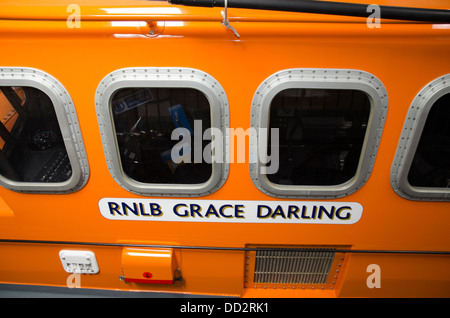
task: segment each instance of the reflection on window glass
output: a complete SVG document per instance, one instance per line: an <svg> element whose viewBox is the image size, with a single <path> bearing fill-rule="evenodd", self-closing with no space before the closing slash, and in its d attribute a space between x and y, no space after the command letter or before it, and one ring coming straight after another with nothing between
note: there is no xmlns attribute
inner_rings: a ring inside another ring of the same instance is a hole
<svg viewBox="0 0 450 318"><path fill-rule="evenodd" d="M53 105L49 97L38 89L30 87L14 87L0 86L0 146L1 150L0 157L0 173L5 177L13 181L24 182L53 183L68 181L72 174L72 170Z"/></svg>
<svg viewBox="0 0 450 318"><path fill-rule="evenodd" d="M331 89L287 89L280 92L273 98L270 108L270 128L279 128L279 170L274 174L267 174L268 180L276 184L285 185L338 185L350 180L355 176L361 153L370 113L370 101L365 93L357 90ZM268 154L272 149L269 144Z"/></svg>
<svg viewBox="0 0 450 318"><path fill-rule="evenodd" d="M181 184L197 184L206 182L212 176L212 165L203 161L194 160L194 139L201 140L205 130L211 127L211 117L209 101L203 93L198 90L190 88L125 88L117 91L112 97L112 111L122 167L125 174L132 179L144 183ZM182 128L189 130L191 137L191 159L177 164L173 162L171 155L172 148L181 141L171 139L172 132L177 128ZM202 149L211 141L203 141ZM195 129L195 125L201 124L201 129ZM201 136L195 136L194 133L201 133Z"/></svg>
<svg viewBox="0 0 450 318"><path fill-rule="evenodd" d="M430 110L408 175L408 181L412 186L425 187L450 188L450 94L446 94L437 100Z"/></svg>

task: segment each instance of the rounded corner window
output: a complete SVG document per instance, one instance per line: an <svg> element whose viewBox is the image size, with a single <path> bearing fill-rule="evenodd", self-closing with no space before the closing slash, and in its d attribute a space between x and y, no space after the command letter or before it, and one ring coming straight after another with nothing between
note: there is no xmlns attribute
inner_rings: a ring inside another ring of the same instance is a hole
<svg viewBox="0 0 450 318"><path fill-rule="evenodd" d="M250 164L250 172L253 182L262 192L275 197L306 198L333 198L345 196L358 190L368 179L374 163L387 111L387 93L382 83L374 76L366 72L354 70L320 69L291 69L272 74L258 89L253 100L251 142L253 157ZM267 133L260 132L267 129Z"/></svg>
<svg viewBox="0 0 450 318"><path fill-rule="evenodd" d="M450 73L433 81L422 89L412 102L404 125L391 172L391 185L397 194L406 199L422 201L450 201L450 82Z"/></svg>
<svg viewBox="0 0 450 318"><path fill-rule="evenodd" d="M228 174L227 155L227 143L223 133L228 126L228 107L226 95L219 83L209 75L197 70L185 68L128 68L113 72L104 78L98 88L96 96L96 105L109 170L115 180L128 191L142 195L183 196L202 196L213 192L222 186Z"/></svg>
<svg viewBox="0 0 450 318"><path fill-rule="evenodd" d="M59 193L67 193L77 191L84 186L88 178L89 170L76 114L73 103L67 91L56 79L44 72L36 69L9 67L0 69L0 113L0 185L11 190L20 192Z"/></svg>

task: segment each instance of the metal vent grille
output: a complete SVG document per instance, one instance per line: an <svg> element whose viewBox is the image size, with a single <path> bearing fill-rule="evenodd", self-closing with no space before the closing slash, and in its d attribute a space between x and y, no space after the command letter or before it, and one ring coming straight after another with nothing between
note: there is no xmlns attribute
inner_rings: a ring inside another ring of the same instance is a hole
<svg viewBox="0 0 450 318"><path fill-rule="evenodd" d="M321 248L313 247L267 247L260 246L247 253L245 286L253 286L257 288L281 287L286 288L306 287L333 288L341 267L344 255L338 249L326 247Z"/></svg>
<svg viewBox="0 0 450 318"><path fill-rule="evenodd" d="M262 250L256 252L254 280L255 283L290 284L325 284L327 280L334 257L336 252L307 252L295 250L293 251L287 250L281 251L268 251Z"/></svg>

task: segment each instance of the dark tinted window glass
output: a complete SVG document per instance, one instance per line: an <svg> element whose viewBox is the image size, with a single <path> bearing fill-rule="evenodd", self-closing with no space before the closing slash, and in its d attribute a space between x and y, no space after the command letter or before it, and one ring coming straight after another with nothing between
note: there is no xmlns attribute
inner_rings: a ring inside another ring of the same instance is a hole
<svg viewBox="0 0 450 318"><path fill-rule="evenodd" d="M289 185L338 185L350 180L355 174L358 166L370 112L370 102L366 94L360 91L354 90L310 89L286 89L277 94L272 101L270 108L270 128L279 128L279 169L277 173L267 175L268 180L276 184ZM269 154L271 149L269 144Z"/></svg>
<svg viewBox="0 0 450 318"><path fill-rule="evenodd" d="M9 87L1 86L0 91L0 145L1 149L0 158L0 173L9 180L24 182L41 182L50 183L67 181L72 176L72 170L67 153L53 104L48 96L40 90L30 87Z"/></svg>
<svg viewBox="0 0 450 318"><path fill-rule="evenodd" d="M450 94L446 94L436 101L430 110L417 148L408 176L408 181L412 186L427 187L450 187Z"/></svg>
<svg viewBox="0 0 450 318"><path fill-rule="evenodd" d="M198 90L190 88L125 88L116 92L112 99L112 110L122 169L127 176L137 181L145 183L190 184L204 183L212 176L212 165L194 158L194 139L201 140L205 130L211 127L211 120L210 105L205 95ZM172 148L181 140L171 140L172 131L179 127L187 128L191 134L191 159L176 165L173 161L171 155ZM206 140L202 145L202 149L211 141ZM195 132L201 132L201 136L194 136ZM202 130L194 128L200 124Z"/></svg>

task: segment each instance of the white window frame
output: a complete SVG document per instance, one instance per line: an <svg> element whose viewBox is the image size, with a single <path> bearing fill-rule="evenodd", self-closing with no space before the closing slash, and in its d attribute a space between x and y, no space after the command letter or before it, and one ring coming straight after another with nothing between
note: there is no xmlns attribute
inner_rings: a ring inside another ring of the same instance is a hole
<svg viewBox="0 0 450 318"><path fill-rule="evenodd" d="M72 175L66 182L47 183L14 181L0 175L0 185L11 190L28 193L68 193L77 191L83 187L87 182L89 178L89 167L77 116L74 104L68 92L58 80L46 72L34 68L22 67L0 67L0 86L32 87L38 89L47 95L50 99L53 105L72 169Z"/></svg>
<svg viewBox="0 0 450 318"><path fill-rule="evenodd" d="M250 138L250 163L249 168L252 181L259 190L270 196L284 198L336 198L346 196L356 191L363 186L368 179L373 168L377 151L381 137L388 108L388 98L386 90L381 81L373 75L364 71L345 69L302 69L298 68L279 71L268 78L259 86L253 98L251 114L251 124L252 128ZM268 128L271 100L280 92L290 88L307 89L343 89L363 91L369 98L371 105L370 115L359 163L355 176L345 183L331 186L327 185L321 186L301 185L281 185L270 182L265 175L261 172L262 162L267 162L267 158L257 158L260 154L258 142L258 137L254 134L261 128Z"/></svg>
<svg viewBox="0 0 450 318"><path fill-rule="evenodd" d="M410 185L407 179L409 172L412 163L423 131L429 112L437 100L443 96L450 93L450 73L436 79L425 86L417 95L412 102L405 120L395 157L391 170L390 180L393 190L400 196L406 199L421 201L450 201L450 188L417 187Z"/></svg>
<svg viewBox="0 0 450 318"><path fill-rule="evenodd" d="M125 68L114 71L106 76L99 85L96 92L95 103L107 165L111 175L120 186L133 193L149 196L203 196L216 191L224 184L227 178L229 169L228 161L229 151L228 131L229 123L229 109L227 97L221 85L210 75L197 69L170 67L140 67L138 68ZM191 88L201 91L209 101L211 113L211 126L220 129L225 137L222 141L223 149L222 154L223 158L218 158L212 153L212 175L206 182L198 184L181 184L145 183L134 180L125 174L122 167L111 108L111 102L113 94L120 89L135 87L166 88Z"/></svg>

